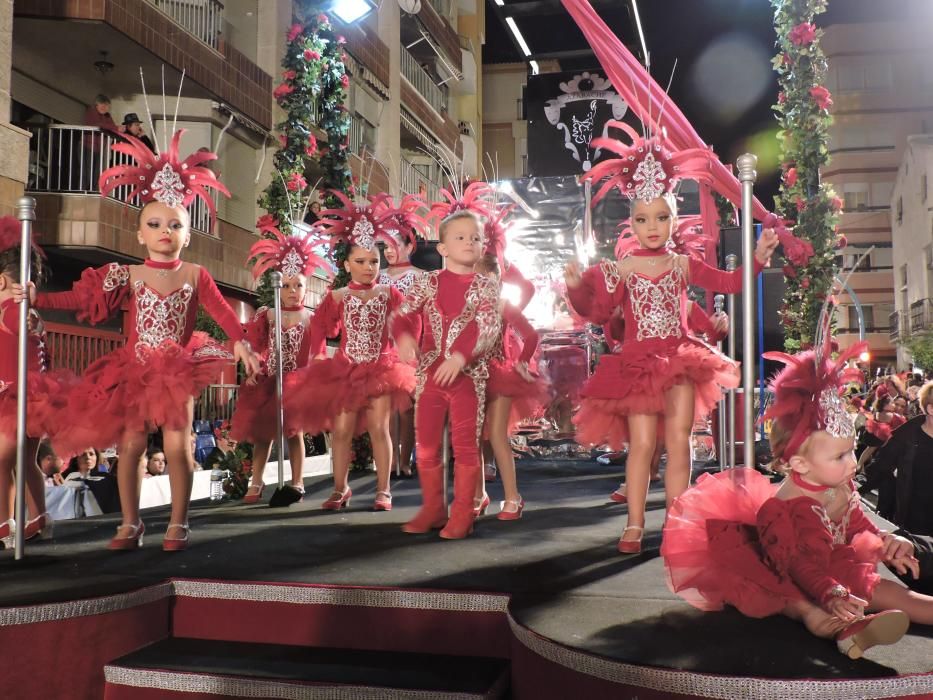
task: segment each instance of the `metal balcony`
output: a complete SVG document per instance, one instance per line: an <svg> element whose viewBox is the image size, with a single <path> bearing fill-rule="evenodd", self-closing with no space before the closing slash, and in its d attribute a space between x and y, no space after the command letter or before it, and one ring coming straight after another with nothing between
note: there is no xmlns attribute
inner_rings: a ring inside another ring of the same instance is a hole
<svg viewBox="0 0 933 700"><path fill-rule="evenodd" d="M148 0L146 1L167 15L190 34L202 42L216 50L218 49L218 40L223 24L224 5L217 0Z"/></svg>
<svg viewBox="0 0 933 700"><path fill-rule="evenodd" d="M438 114L447 110L448 100L446 91L438 87L431 75L421 67L417 60L402 43L401 48L401 73L415 89L430 105Z"/></svg>
<svg viewBox="0 0 933 700"><path fill-rule="evenodd" d="M912 334L929 330L933 330L933 299L927 298L912 303L910 307L910 331Z"/></svg>
<svg viewBox="0 0 933 700"><path fill-rule="evenodd" d="M118 137L111 133L92 127L68 125L54 125L41 127L28 126L31 134L26 192L30 194L72 194L99 195L98 181L102 171L114 165L131 162L129 156L111 151L111 146ZM209 208L200 198L196 198L188 208L192 230L212 235L212 223ZM111 194L110 198L124 203L129 191L127 187L120 187ZM137 209L141 206L138 197L128 203ZM211 192L216 207L217 201L217 192Z"/></svg>

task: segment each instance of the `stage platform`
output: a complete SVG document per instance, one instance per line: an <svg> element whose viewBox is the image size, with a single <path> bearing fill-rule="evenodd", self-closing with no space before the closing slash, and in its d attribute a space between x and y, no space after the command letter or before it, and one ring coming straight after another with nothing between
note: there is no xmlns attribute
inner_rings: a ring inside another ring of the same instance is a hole
<svg viewBox="0 0 933 700"><path fill-rule="evenodd" d="M100 697L107 665L107 698L163 697L139 691L140 680L166 677L164 690L181 682L167 671L153 674L154 657L167 669L171 649L134 656L136 649L175 638L361 650L388 649L415 654L459 657L508 660L511 687L503 697L528 698L877 698L933 695L933 628L914 626L898 645L873 649L861 661L848 661L830 642L813 638L798 624L782 618L750 620L732 611L701 614L668 592L658 551L664 497L659 485L652 490L645 554L621 557L614 547L624 523L625 507L606 500L619 481L621 467L557 460L519 462L520 487L527 504L522 521L500 523L491 512L478 521L474 535L464 541L443 541L434 534L414 536L399 531L420 503L416 480L393 480L394 510L383 514L370 511L376 488L371 474L352 477L352 507L336 514L318 509L332 488L329 478L308 479L306 501L281 510L258 505L196 503L191 512L192 548L173 555L160 551L169 512L161 508L146 513L147 542L138 552L112 553L103 549L119 518L109 516L60 523L54 541L29 546L27 560L15 562L11 551L0 552L0 646L5 652L4 675L29 693L52 689L49 693L14 697ZM56 657L70 659L73 694L56 695L54 677L36 686L34 661L47 651L53 643ZM200 697L268 697L245 685L208 683ZM429 693L418 683L410 695L369 690L345 697L475 697L457 692ZM290 690L269 697L339 697L315 693L322 685L288 686ZM223 663L202 660L203 667L175 671L205 680ZM502 496L499 482L488 484L494 504Z"/></svg>

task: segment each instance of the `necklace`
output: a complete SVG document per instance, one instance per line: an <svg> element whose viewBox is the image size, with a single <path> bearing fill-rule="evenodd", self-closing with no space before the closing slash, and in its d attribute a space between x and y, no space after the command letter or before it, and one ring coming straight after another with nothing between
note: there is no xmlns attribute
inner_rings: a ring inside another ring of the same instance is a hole
<svg viewBox="0 0 933 700"><path fill-rule="evenodd" d="M644 258L647 265L654 267L660 262L666 262L670 256L670 251L665 248L660 250L661 251L644 248L633 251L631 254L636 257Z"/></svg>
<svg viewBox="0 0 933 700"><path fill-rule="evenodd" d="M791 479L793 483L801 489L808 492L828 495L827 503L831 502L835 496L835 487L822 485L813 484L804 480L802 476L797 471L791 471Z"/></svg>
<svg viewBox="0 0 933 700"><path fill-rule="evenodd" d="M144 265L149 268L156 270L156 275L163 278L168 276L169 273L176 271L181 267L182 261L178 259L171 261L158 261L148 258L144 260Z"/></svg>

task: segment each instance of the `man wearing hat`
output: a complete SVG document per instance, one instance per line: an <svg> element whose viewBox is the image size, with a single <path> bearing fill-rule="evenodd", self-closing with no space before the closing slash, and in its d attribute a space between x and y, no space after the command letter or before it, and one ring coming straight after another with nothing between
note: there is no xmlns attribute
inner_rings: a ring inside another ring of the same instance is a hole
<svg viewBox="0 0 933 700"><path fill-rule="evenodd" d="M122 123L125 132L139 139L154 153L156 152L154 145L150 138L144 133L141 121L136 113L127 113Z"/></svg>

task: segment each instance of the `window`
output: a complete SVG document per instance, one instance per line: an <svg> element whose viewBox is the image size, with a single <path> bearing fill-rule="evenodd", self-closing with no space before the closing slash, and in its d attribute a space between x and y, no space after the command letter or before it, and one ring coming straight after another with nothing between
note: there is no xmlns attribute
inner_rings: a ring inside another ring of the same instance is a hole
<svg viewBox="0 0 933 700"><path fill-rule="evenodd" d="M839 64L837 71L837 89L841 92L847 91L876 90L889 89L893 84L893 75L891 65L888 61L880 61L876 58L870 58Z"/></svg>
<svg viewBox="0 0 933 700"><path fill-rule="evenodd" d="M838 136L833 142L833 148L848 150L873 149L894 148L896 140L893 128L890 124L847 124L839 127Z"/></svg>
<svg viewBox="0 0 933 700"><path fill-rule="evenodd" d="M847 211L863 210L867 208L869 204L869 187L867 183L843 183L843 190L844 206Z"/></svg>
<svg viewBox="0 0 933 700"><path fill-rule="evenodd" d="M874 329L874 310L872 305L862 305L861 309L866 333ZM852 305L847 307L848 315L848 323L847 328L853 332L857 332L859 328L858 315L858 307Z"/></svg>
<svg viewBox="0 0 933 700"><path fill-rule="evenodd" d="M897 200L896 213L896 220L898 224L903 224L903 198L899 196Z"/></svg>
<svg viewBox="0 0 933 700"><path fill-rule="evenodd" d="M925 203L927 199L928 187L927 175L925 173L921 178L920 188L921 200Z"/></svg>
<svg viewBox="0 0 933 700"><path fill-rule="evenodd" d="M908 266L905 264L900 266L898 273L898 284L902 290L906 290L908 287Z"/></svg>
<svg viewBox="0 0 933 700"><path fill-rule="evenodd" d="M889 208L891 203L895 183L893 181L889 182L881 182L871 183L870 188L871 193L870 204L873 208Z"/></svg>
<svg viewBox="0 0 933 700"><path fill-rule="evenodd" d="M843 268L847 271L851 270L858 271L870 271L872 267L871 254L864 256L865 250L863 249L856 252L843 254Z"/></svg>

